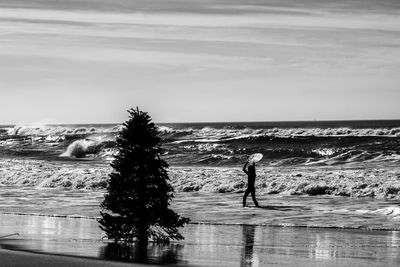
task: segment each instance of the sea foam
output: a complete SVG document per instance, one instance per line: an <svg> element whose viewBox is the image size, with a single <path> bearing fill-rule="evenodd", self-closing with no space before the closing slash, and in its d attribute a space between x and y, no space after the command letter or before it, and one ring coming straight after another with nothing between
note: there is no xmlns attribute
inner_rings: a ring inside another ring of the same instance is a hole
<svg viewBox="0 0 400 267"><path fill-rule="evenodd" d="M256 190L258 194L305 195L332 195L354 197L389 198L400 199L400 168L365 168L361 169L309 168L269 168L257 167ZM101 189L107 185L107 179L112 170L110 166L106 164L95 165L85 164L63 164L38 160L2 159L0 163L0 184L7 185L30 186L65 188ZM243 193L246 188L247 178L240 168L212 167L170 167L169 173L173 187L178 192Z"/></svg>

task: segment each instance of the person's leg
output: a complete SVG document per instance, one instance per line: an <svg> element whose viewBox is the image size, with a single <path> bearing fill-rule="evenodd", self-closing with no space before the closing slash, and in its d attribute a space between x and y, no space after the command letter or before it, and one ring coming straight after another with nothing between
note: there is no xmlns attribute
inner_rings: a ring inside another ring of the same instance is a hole
<svg viewBox="0 0 400 267"><path fill-rule="evenodd" d="M258 207L259 206L255 196L255 188L253 187L251 191L251 193L252 199L256 207Z"/></svg>
<svg viewBox="0 0 400 267"><path fill-rule="evenodd" d="M246 205L246 200L250 192L250 190L251 189L247 188L243 197L243 207L247 206Z"/></svg>

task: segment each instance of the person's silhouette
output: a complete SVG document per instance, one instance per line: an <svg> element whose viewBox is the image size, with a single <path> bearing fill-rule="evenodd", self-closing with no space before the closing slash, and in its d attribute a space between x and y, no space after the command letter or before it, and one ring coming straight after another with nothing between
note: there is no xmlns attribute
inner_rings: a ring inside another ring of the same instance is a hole
<svg viewBox="0 0 400 267"><path fill-rule="evenodd" d="M243 170L248 176L248 183L247 188L243 197L243 207L247 206L246 205L246 201L247 197L251 192L252 199L256 207L259 207L258 203L255 197L255 182L256 174L255 163L254 161L252 165L249 165L247 169L246 168L249 163L248 161L247 161L243 168Z"/></svg>

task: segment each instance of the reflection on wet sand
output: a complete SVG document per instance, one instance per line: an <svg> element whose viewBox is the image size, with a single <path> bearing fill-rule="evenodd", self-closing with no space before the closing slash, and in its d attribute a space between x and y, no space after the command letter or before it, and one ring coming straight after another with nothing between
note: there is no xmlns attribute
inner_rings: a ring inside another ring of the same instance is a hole
<svg viewBox="0 0 400 267"><path fill-rule="evenodd" d="M189 266L264 266L274 264L303 266L312 265L336 266L341 265L384 266L397 266L400 262L400 233L393 231L370 231L346 229L322 229L256 226L248 225L221 225L191 224L181 230L186 239L181 242L174 242L168 246L150 245L147 262ZM80 256L122 261L136 261L135 254L135 248L124 248L102 241L103 235L95 220L87 219L61 218L36 216L0 215L0 235L18 232L21 235L0 240L1 248L32 251L41 253L60 254Z"/></svg>
<svg viewBox="0 0 400 267"><path fill-rule="evenodd" d="M255 226L251 225L245 225L243 226L242 227L242 241L243 245L241 251L241 267L247 267L258 266L255 255L254 254L254 242Z"/></svg>
<svg viewBox="0 0 400 267"><path fill-rule="evenodd" d="M139 253L135 246L124 246L119 244L113 243L109 243L99 248L98 258L108 260L120 261L133 262L143 262L155 264L181 264L185 262L181 258L183 245L179 244L173 244L166 246L162 246L154 244L150 244L148 248L148 253L145 259L141 258Z"/></svg>

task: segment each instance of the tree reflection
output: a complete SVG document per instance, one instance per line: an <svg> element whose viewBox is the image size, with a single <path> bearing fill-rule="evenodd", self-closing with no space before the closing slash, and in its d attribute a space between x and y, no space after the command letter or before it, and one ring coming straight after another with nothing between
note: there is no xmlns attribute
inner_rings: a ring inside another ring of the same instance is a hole
<svg viewBox="0 0 400 267"><path fill-rule="evenodd" d="M164 245L150 244L148 247L148 252L145 258L141 255L139 249L135 246L127 246L116 243L110 243L100 249L99 258L109 260L119 261L134 262L142 262L156 264L176 264L178 263L182 264L182 251L183 245L177 244Z"/></svg>

